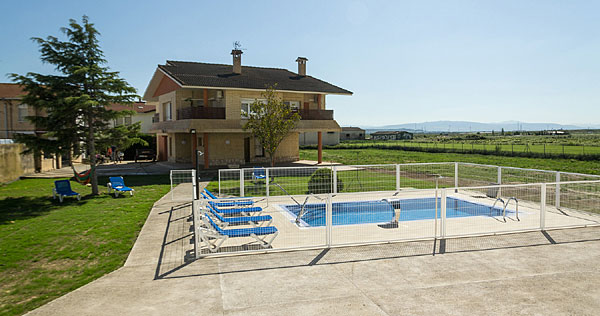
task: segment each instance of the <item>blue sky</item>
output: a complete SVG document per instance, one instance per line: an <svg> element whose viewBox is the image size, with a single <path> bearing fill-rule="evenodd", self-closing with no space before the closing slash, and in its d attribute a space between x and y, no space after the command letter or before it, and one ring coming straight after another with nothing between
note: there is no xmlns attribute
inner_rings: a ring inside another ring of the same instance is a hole
<svg viewBox="0 0 600 316"><path fill-rule="evenodd" d="M600 2L595 1L207 1L4 1L0 3L0 44L0 73L52 72L51 66L41 64L37 47L29 38L35 36L59 35L59 28L67 25L69 19L88 15L102 35L100 41L111 68L117 71L142 94L157 65L168 59L231 64L230 50L234 41L240 41L245 50L241 64L285 68L296 71L295 57L308 56L307 73L352 91L354 96L329 96L328 107L335 110L335 118L342 125L380 125L441 120L463 120L494 122L510 120L588 125L600 124Z"/></svg>

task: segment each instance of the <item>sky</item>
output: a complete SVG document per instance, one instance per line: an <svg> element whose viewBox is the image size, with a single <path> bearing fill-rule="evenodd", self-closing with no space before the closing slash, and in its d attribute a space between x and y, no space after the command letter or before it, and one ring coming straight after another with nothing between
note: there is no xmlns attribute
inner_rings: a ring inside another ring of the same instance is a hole
<svg viewBox="0 0 600 316"><path fill-rule="evenodd" d="M101 34L100 43L111 70L117 71L142 95L157 65L169 60L180 60L230 64L232 44L238 40L244 49L242 65L284 68L297 72L297 56L308 57L307 74L352 91L353 96L327 96L327 105L340 125L373 126L444 120L490 122L513 121L592 125L600 125L600 1L311 1L112 1L31 1L0 1L0 44L0 82L10 82L7 73L51 73L53 68L40 62L38 48L30 37L61 36L60 28L68 25L69 19L78 19L87 14Z"/></svg>

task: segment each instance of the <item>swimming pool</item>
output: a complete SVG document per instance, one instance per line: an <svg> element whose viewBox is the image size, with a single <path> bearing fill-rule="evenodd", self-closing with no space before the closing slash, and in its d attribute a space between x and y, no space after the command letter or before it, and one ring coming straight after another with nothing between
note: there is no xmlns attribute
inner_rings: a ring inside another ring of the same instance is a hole
<svg viewBox="0 0 600 316"><path fill-rule="evenodd" d="M426 220L435 218L435 198L419 198L415 199L381 200L371 201L336 202L332 203L332 219L333 225L344 225L374 223L389 223L394 219L395 209L400 209L400 221ZM446 217L451 218L475 216L502 216L502 208L497 206L490 210L490 206L450 197L446 197ZM326 225L326 203L305 204L303 215L300 221L300 225L313 227ZM295 220L302 209L300 205L282 205L283 209L290 213ZM441 212L441 199L438 197L438 219ZM507 209L507 214L513 213Z"/></svg>

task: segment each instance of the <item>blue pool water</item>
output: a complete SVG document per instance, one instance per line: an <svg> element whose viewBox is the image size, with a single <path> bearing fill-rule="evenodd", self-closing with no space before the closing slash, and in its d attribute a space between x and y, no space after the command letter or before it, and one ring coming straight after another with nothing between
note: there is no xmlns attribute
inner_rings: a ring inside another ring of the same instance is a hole
<svg viewBox="0 0 600 316"><path fill-rule="evenodd" d="M370 201L336 202L332 203L332 215L333 225L342 225L372 223L386 223L391 222L394 218L394 210L400 208L400 221L422 220L435 218L435 198L420 198L418 199L405 199L386 201ZM474 216L502 216L502 208L496 207L491 210L489 206L449 197L446 198L446 217L450 218ZM306 204L304 210L304 214L301 219L305 226L325 226L326 214L326 207L324 203L317 203L313 204ZM283 207L296 218L300 212L302 206L298 205L284 205ZM440 217L441 209L441 199L438 197L438 218Z"/></svg>

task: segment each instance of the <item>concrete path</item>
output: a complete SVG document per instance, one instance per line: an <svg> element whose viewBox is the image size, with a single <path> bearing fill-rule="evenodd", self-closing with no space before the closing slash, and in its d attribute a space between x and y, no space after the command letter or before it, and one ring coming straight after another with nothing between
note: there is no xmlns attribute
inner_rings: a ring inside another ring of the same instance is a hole
<svg viewBox="0 0 600 316"><path fill-rule="evenodd" d="M192 248L189 216L191 212L189 204L171 201L171 196L167 195L155 204L124 267L33 311L32 315L335 315L596 315L600 309L600 228L573 229L448 240L441 244L432 241L241 256L186 261L185 256Z"/></svg>

